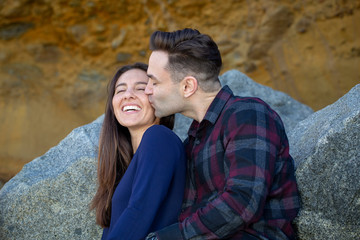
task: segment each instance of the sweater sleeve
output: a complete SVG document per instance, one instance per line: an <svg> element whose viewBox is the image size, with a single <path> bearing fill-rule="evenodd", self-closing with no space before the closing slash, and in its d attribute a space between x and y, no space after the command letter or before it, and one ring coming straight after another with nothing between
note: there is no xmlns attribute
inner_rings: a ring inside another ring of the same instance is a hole
<svg viewBox="0 0 360 240"><path fill-rule="evenodd" d="M144 134L137 152L137 163L136 170L132 185L132 191L128 206L114 224L112 232L109 235L108 239L144 239L149 232L154 219L167 193L174 174L177 159L181 158L183 148L181 143L172 132L162 126L155 125L148 129Z"/></svg>

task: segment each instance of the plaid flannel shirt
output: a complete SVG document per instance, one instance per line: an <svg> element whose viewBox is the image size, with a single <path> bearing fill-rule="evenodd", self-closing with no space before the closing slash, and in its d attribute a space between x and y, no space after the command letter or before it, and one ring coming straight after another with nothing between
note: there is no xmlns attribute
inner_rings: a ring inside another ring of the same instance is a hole
<svg viewBox="0 0 360 240"><path fill-rule="evenodd" d="M187 173L187 180L182 210L179 218L179 222L156 233L159 239L282 239L291 239L295 238L294 230L291 222L296 217L300 207L300 201L295 176L293 160L289 154L289 145L282 121L276 112L260 99L256 98L234 96L231 90L225 85L211 104L204 118L200 123L194 120L189 130L189 136L184 142L188 160Z"/></svg>

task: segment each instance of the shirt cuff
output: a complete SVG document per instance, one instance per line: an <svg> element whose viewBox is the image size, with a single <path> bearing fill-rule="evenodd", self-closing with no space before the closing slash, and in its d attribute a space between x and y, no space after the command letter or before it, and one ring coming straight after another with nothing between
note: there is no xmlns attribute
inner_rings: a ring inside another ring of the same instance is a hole
<svg viewBox="0 0 360 240"><path fill-rule="evenodd" d="M174 223L176 224L173 224L156 232L156 234L159 240L183 240L182 234L180 230L179 223Z"/></svg>

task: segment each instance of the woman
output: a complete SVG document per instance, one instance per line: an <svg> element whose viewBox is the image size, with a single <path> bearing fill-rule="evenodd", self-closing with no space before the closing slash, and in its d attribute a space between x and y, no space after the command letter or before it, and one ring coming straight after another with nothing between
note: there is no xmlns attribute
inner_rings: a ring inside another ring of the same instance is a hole
<svg viewBox="0 0 360 240"><path fill-rule="evenodd" d="M103 126L99 142L98 169L98 178L99 186L91 206L96 209L96 222L104 228L102 239L144 239L149 232L159 229L177 221L177 217L180 212L185 182L185 156L181 140L171 131L174 124L174 116L160 119L155 117L153 108L144 92L148 79L146 73L148 65L141 63L136 63L132 65L127 65L118 70L108 87L108 96Z"/></svg>

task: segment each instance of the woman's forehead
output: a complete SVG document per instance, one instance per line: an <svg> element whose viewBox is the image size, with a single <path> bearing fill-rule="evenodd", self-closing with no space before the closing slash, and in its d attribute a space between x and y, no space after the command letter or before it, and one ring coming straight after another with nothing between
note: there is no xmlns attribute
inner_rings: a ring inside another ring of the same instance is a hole
<svg viewBox="0 0 360 240"><path fill-rule="evenodd" d="M118 79L116 85L122 84L120 85L127 84L143 84L148 82L148 77L145 71L138 69L131 69L122 74Z"/></svg>

